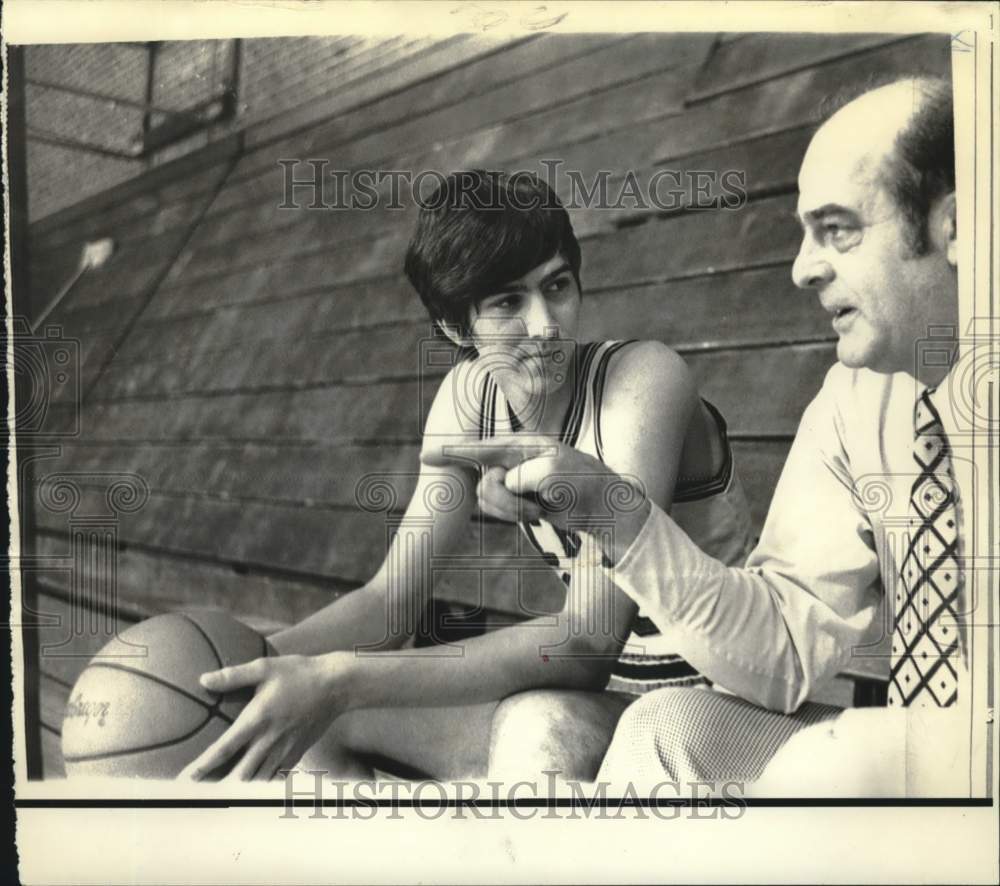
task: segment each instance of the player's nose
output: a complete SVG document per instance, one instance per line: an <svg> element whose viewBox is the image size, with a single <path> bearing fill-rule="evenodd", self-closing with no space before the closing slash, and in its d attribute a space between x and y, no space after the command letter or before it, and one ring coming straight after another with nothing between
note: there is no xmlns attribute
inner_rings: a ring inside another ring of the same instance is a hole
<svg viewBox="0 0 1000 886"><path fill-rule="evenodd" d="M528 298L524 316L528 338L558 338L559 334L558 322L553 313L548 301L541 292L532 292Z"/></svg>
<svg viewBox="0 0 1000 886"><path fill-rule="evenodd" d="M809 237L803 237L801 245L792 267L792 279L796 286L803 289L821 289L833 280L834 273L828 261L818 254L809 241Z"/></svg>

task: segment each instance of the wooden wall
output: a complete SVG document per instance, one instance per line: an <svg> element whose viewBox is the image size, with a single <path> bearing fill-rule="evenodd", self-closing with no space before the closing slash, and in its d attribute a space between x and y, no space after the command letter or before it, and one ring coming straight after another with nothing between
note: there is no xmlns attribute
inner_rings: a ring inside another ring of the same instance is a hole
<svg viewBox="0 0 1000 886"><path fill-rule="evenodd" d="M394 473L401 508L412 483L423 412L441 372L422 372L419 343L430 331L422 307L401 276L402 257L415 211L281 211L282 158L327 158L332 168L413 169L536 168L540 158L557 158L589 180L601 168L646 179L657 170L745 170L748 204L737 210L573 210L582 246L586 337L660 337L685 355L706 395L727 415L737 457L759 525L800 414L834 358L829 322L812 295L796 292L788 276L799 236L793 216L796 172L824 96L882 73L949 72L948 39L940 35L640 35L534 36L495 41L454 37L321 103L271 121L32 227L34 287L53 292L74 268L82 241L111 234L120 250L106 268L83 280L52 320L81 342L83 403L78 437L62 441L62 455L39 462L38 472L136 473L150 488L147 506L120 519L119 596L141 612L190 603L224 605L263 624L293 621L359 584L376 569L386 542L386 518L356 507L355 484L368 473ZM37 507L38 549L55 556L66 550L67 516ZM469 602L479 594L475 576L452 575L443 593ZM510 576L491 591L490 608L516 609ZM551 606L556 589L540 577L532 599ZM69 421L75 406L56 399L49 422ZM505 528L494 527L496 545L508 539ZM97 501L100 483L82 478ZM60 595L59 580L49 578L47 591Z"/></svg>

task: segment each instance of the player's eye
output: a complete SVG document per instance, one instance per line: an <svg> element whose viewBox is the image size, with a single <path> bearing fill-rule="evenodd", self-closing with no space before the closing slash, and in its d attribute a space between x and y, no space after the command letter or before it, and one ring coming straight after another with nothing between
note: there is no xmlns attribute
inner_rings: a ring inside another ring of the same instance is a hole
<svg viewBox="0 0 1000 886"><path fill-rule="evenodd" d="M548 292L560 293L568 290L571 285L571 279L567 276L561 276L549 284L546 288Z"/></svg>
<svg viewBox="0 0 1000 886"><path fill-rule="evenodd" d="M482 306L482 310L487 311L513 311L517 309L520 303L520 297L516 294L504 294L487 300Z"/></svg>
<svg viewBox="0 0 1000 886"><path fill-rule="evenodd" d="M822 240L840 250L848 248L856 244L860 236L860 231L856 226L839 222L826 222L821 225Z"/></svg>

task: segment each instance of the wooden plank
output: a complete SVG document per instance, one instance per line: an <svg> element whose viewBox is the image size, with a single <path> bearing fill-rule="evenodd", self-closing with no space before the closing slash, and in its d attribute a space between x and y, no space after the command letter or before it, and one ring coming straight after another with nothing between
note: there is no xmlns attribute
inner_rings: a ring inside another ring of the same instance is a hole
<svg viewBox="0 0 1000 886"><path fill-rule="evenodd" d="M138 294L147 289L152 280L160 275L176 254L188 231L183 229L162 235L153 242L140 245L121 244L103 267L87 271L78 281L66 297L66 301L77 307L91 306L109 300ZM188 221L190 225L197 217L193 212Z"/></svg>
<svg viewBox="0 0 1000 886"><path fill-rule="evenodd" d="M413 491L416 476L418 447L412 444L392 447L319 446L296 449L264 444L230 445L222 444L64 445L60 458L40 461L32 475L32 485L48 475L70 470L81 473L130 473L140 475L152 490L177 494L208 495L247 501L267 500L294 505L353 508L358 506L359 485L374 477L393 488L398 507L404 507ZM774 487L787 454L788 440L733 441L738 470L753 509L755 525L758 531L769 506Z"/></svg>
<svg viewBox="0 0 1000 886"><path fill-rule="evenodd" d="M371 312L370 321L407 313L418 316L415 323L350 332L343 326L358 319L358 312L340 308L337 296L331 293L248 307L242 311L230 308L206 319L200 316L136 327L94 394L101 399L190 391L224 390L235 385L288 384L348 380L413 373L419 365L419 340L429 338L432 330L414 293L402 282L391 307ZM771 268L732 272L648 285L589 292L585 276L580 338L585 341L612 338L656 338L683 349L727 342L762 343L831 337L828 318L813 296L793 287L788 264ZM252 344L254 361L245 359Z"/></svg>
<svg viewBox="0 0 1000 886"><path fill-rule="evenodd" d="M121 544L116 555L116 598L124 611L131 613L141 609L147 615L196 607L221 607L258 630L268 632L276 626L298 622L346 593L349 589L336 581L297 580L293 577L264 573L246 568L235 569L230 565L176 556L161 550L146 550ZM65 556L69 548L66 537L41 533L36 537L39 550L50 556ZM61 576L52 576L49 584L68 594L67 579ZM65 679L69 671L60 667L61 659L48 667L49 671ZM82 563L84 581L92 581L91 564ZM45 610L53 611L54 604Z"/></svg>
<svg viewBox="0 0 1000 886"><path fill-rule="evenodd" d="M485 47L480 44L463 44L452 52L451 67L427 80L410 86L401 92L386 95L358 110L338 115L332 120L245 156L230 179L225 192L199 231L198 248L209 248L229 238L276 226L275 214L269 204L254 203L253 196L264 192L254 180L265 167L273 168L276 157L310 157L321 148L328 152L334 147L366 133L373 132L489 91L511 82L531 77L534 72L592 52L623 37L615 34L536 34L505 47ZM251 201L239 210L226 209L228 201L238 203L249 196Z"/></svg>
<svg viewBox="0 0 1000 886"><path fill-rule="evenodd" d="M794 201L788 197L756 202L737 212L697 213L674 219L655 220L641 227L623 230L586 242L582 272L589 288L599 288L742 268L748 263L772 263L794 259L800 234L794 215ZM200 281L162 286L144 316L160 318L187 311L193 302L202 308L251 302L335 284L342 285L398 274L409 239L409 225L401 225L381 238L327 248L314 253L271 262ZM623 264L620 256L629 255L632 260ZM669 241L671 249L662 248Z"/></svg>
<svg viewBox="0 0 1000 886"><path fill-rule="evenodd" d="M31 288L32 302L35 307L36 317L50 304L65 284L78 270L82 249L82 242L69 244L63 250L56 250L47 256L47 260L42 260L37 254L29 257L29 284ZM29 237L29 246L34 246Z"/></svg>
<svg viewBox="0 0 1000 886"><path fill-rule="evenodd" d="M580 129L579 138L589 129L616 128L616 120L633 125L645 115L661 114L679 100L677 90L686 84L689 72L673 70L644 84L663 103L650 102L646 89L638 88L634 84L548 112L519 124L508 124L485 136L481 132L468 139L468 151L461 156L439 157L439 166L460 168L518 152L534 154L557 132L563 137L575 126ZM373 230L384 231L389 224L408 228L413 224L407 213L377 210L363 213L340 211L274 212L275 201L279 198L283 173L276 168L273 187L258 186L267 197L267 204L230 214L231 233L240 238L240 245L249 248L252 263L288 257L290 253L317 248L311 245L334 241L342 236L360 237ZM242 264L238 256L234 259L231 244L209 248L202 246L200 237L182 276L209 273ZM774 164L777 157L782 166L781 176L793 179L798 157L789 160L782 143L773 150L757 150L758 165ZM587 180L599 168L608 168L604 158L583 166ZM743 156L720 158L726 169L742 169ZM244 239L247 230L271 230L251 244ZM538 145L531 144L525 127L541 140ZM615 159L622 163L620 148L615 149ZM796 146L807 137L797 133ZM345 159L338 155L337 164L343 167ZM610 218L609 212L599 211L601 217ZM668 86L671 81L675 89L672 97ZM289 222L289 213L300 220ZM272 229L278 223L277 236ZM643 173L648 177L654 170Z"/></svg>
<svg viewBox="0 0 1000 886"><path fill-rule="evenodd" d="M745 269L749 266L792 261L797 253L800 231L794 215L795 201L789 196L752 202L738 211L697 212L653 221L588 241L583 257L582 275L588 287L599 288L628 285Z"/></svg>
<svg viewBox="0 0 1000 886"><path fill-rule="evenodd" d="M723 351L687 355L687 360L702 395L714 403L726 418L733 436L774 436L794 434L803 411L818 391L827 372L835 361L835 346L827 344Z"/></svg>
<svg viewBox="0 0 1000 886"><path fill-rule="evenodd" d="M657 166L636 170L629 178L629 166L609 177L607 189L608 199L605 205L588 205L580 187L565 174L556 176L559 197L567 206L576 235L580 240L611 232L619 227L643 223L651 218L688 210L711 212L714 207L736 207L742 199L795 191L798 169L815 127L808 126L740 143ZM611 168L612 157L599 157L605 146L591 144L585 151L573 148L564 155L582 177L584 187L592 191L599 172ZM634 199L633 182L638 186L639 199ZM525 168L535 169L535 164L529 161Z"/></svg>
<svg viewBox="0 0 1000 886"><path fill-rule="evenodd" d="M118 536L128 544L136 543L217 562L263 566L311 576L325 576L345 581L363 582L369 578L384 559L393 531L393 523L382 514L325 510L288 505L222 501L205 498L174 497L152 492L147 503L140 511L120 516ZM66 525L66 517L38 509L37 525L48 532L61 532ZM81 508L89 512L100 507L103 492L86 489L81 496Z"/></svg>
<svg viewBox="0 0 1000 886"><path fill-rule="evenodd" d="M92 334L97 335L106 334L127 325L130 318L130 308L135 304L130 295L123 295L111 301L94 304L74 305L72 298L65 299L53 310L48 319L61 328L64 334L79 337Z"/></svg>
<svg viewBox="0 0 1000 886"><path fill-rule="evenodd" d="M427 368L420 365L427 341L440 345L440 338L433 335L429 320L421 323L309 336L296 342L285 340L261 343L252 360L248 360L245 344L206 351L185 350L175 356L161 351L157 358L111 365L94 392L95 399L112 400L130 396L157 396L168 394L221 392L235 390L258 390L277 387L300 388L315 385L348 382L354 384L396 378L414 378ZM436 367L432 370L436 380L441 371Z"/></svg>
<svg viewBox="0 0 1000 886"><path fill-rule="evenodd" d="M744 344L789 341L831 337L830 318L820 307L815 294L797 289L791 281L790 265L782 264L775 267L715 274L648 285L606 290L584 295L580 337L585 340L648 338L660 340L681 349L737 343Z"/></svg>
<svg viewBox="0 0 1000 886"><path fill-rule="evenodd" d="M301 313L294 333L262 338L275 330L262 325L249 340L239 340L226 345L208 332L198 330L198 319L180 322L174 327L160 325L139 329L108 369L92 395L99 400L183 394L363 382L412 377L427 369L439 376L440 368L426 366L425 350L440 343L428 321L356 330L309 330L309 313ZM794 288L787 264L772 268L713 275L591 294L584 301L580 340L654 338L686 351L730 343L744 345L833 339L828 317L813 295ZM251 343L253 359L247 359Z"/></svg>
<svg viewBox="0 0 1000 886"><path fill-rule="evenodd" d="M155 241L157 237L183 225L198 212L223 179L228 167L219 166L198 177L199 188L174 200L166 200L157 192L140 195L122 207L114 207L81 220L79 224L59 233L58 239L53 235L33 242L32 262L42 268L67 252L77 255L86 241L112 236L117 244L141 244Z"/></svg>
<svg viewBox="0 0 1000 886"><path fill-rule="evenodd" d="M744 97L750 106L759 106L756 116L748 114L740 102L730 99L730 106L721 107L721 101L689 109L675 125L659 120L636 124L591 143L576 146L574 153L566 154L567 146L556 147L550 153L564 160L568 168L641 168L659 160L675 159L695 152L719 148L733 143L815 123L816 109L829 90L829 79L811 78L811 71L779 79L780 89L769 83L747 91ZM519 158L491 152L490 140L482 138L482 133L472 133L463 140L439 144L430 150L395 161L406 169L461 168L484 162L510 164ZM873 52L863 53L836 72L843 82L860 82L883 68L905 70L932 45L919 41L908 41ZM794 104L789 104L788 96L782 97L785 91L797 97ZM672 149L675 139L689 140Z"/></svg>
<svg viewBox="0 0 1000 886"><path fill-rule="evenodd" d="M263 226L247 232L246 237L235 237L212 249L201 249L199 237L193 240L183 259L173 270L167 283L171 287L197 285L222 277L252 270L272 262L288 262L298 257L333 251L348 254L359 245L363 248L374 239L389 237L409 238L416 218L416 207L411 204L404 209L390 208L387 201L368 209L310 208L309 200L304 200L297 209L277 210L280 193L275 192L273 201L267 204L267 210L256 213L256 221ZM238 212L233 223L244 215Z"/></svg>
<svg viewBox="0 0 1000 886"><path fill-rule="evenodd" d="M732 169L741 173L747 193L773 193L782 189L793 190L800 160L813 131L811 126L725 148L687 159L670 167L670 177L665 177L662 166L643 170L636 176L644 194L656 193L661 201L670 201L673 182L682 182L682 194L676 199L676 210L688 205L694 197L692 189L696 171L717 173L717 179L706 199L715 200L720 196L724 173ZM281 230L262 239L269 242L260 260L289 260L309 239L335 238L351 219L356 219L355 234L364 228L370 214L383 220L375 225L381 234L395 228L401 237L413 229L413 214L382 209L369 214L356 212L311 212L303 222L287 225ZM573 205L584 205L583 193L564 171L557 171L553 179L562 200L568 205L576 234L581 239L604 233L614 233L621 224L661 214L659 208L637 209L634 201L623 200L619 209L612 204L623 192L622 175L610 179L608 188L609 206L575 209ZM403 310L405 316L419 319L423 314L416 300L407 295L396 310ZM583 188L592 188L594 172L577 169L582 175ZM233 274L240 274L239 260L228 254L228 266ZM407 294L411 291L404 281L393 282ZM394 311L386 315L377 311L373 316L380 320L394 315ZM223 251L220 247L218 261L221 267ZM545 176L546 170L539 166L536 171ZM251 261L257 262L259 256L255 253ZM590 280L585 280L585 286L590 289Z"/></svg>
<svg viewBox="0 0 1000 886"><path fill-rule="evenodd" d="M393 489L400 510L406 505L414 489L418 468L419 448L413 444L389 447L333 446L287 447L264 444L144 444L132 446L109 444L76 445L65 443L58 457L41 460L30 465L28 475L33 486L48 476L60 473L95 474L128 473L140 476L153 491L181 494L207 495L244 500L262 500L321 507L358 507L361 484L375 479Z"/></svg>
<svg viewBox="0 0 1000 886"><path fill-rule="evenodd" d="M91 440L259 440L272 438L342 443L354 440L418 440L428 408L439 381L429 375L423 379L381 382L358 386L344 384L313 388L163 399L91 402L82 415L83 436ZM792 433L802 409L820 383L827 367L833 362L833 345L823 344L689 353L687 360L707 396L712 395L731 421L732 428L742 434L763 435ZM769 397L758 397L758 391L768 391Z"/></svg>
<svg viewBox="0 0 1000 886"><path fill-rule="evenodd" d="M286 172L275 165L270 179L255 184L266 196L262 207L258 201L208 221L213 237L207 242L200 236L179 279L188 282L250 263L257 264L270 260L287 260L290 255L316 249L327 243L340 243L386 232L389 227L409 231L415 220L408 186L403 195L408 211L386 209L383 205L365 211L309 209L311 195L297 191L296 201L302 208L277 211ZM437 157L438 167L418 167L406 163L393 165L397 168L459 168L496 163L507 156L534 156L553 146L557 138L583 140L595 134L636 125L641 121L679 112L694 68L672 69L538 113L479 132L460 143L453 156ZM384 132L366 139L365 150L377 151L386 149ZM338 153L332 156L330 168L348 168L353 162L351 155ZM472 121L448 108L446 119L471 129ZM324 199L329 203L339 200L332 177L328 181ZM522 88L519 82L509 98L513 111L518 111ZM310 166L294 169L296 179L311 174ZM389 200L388 185L381 188L383 200ZM427 126L429 121L419 120L411 125ZM369 158L366 163L376 167L379 162ZM435 138L442 139L444 134L433 130Z"/></svg>
<svg viewBox="0 0 1000 886"><path fill-rule="evenodd" d="M186 223L187 227L178 228L140 244L126 243L117 244L115 251L105 266L85 272L64 297L52 319L52 323L62 323L70 312L83 311L111 302L121 305L123 299L134 297L133 312L142 306L141 296L158 280L172 261L189 233L199 207L192 205ZM33 281L33 286L40 287L35 291L42 292L39 303L48 304L68 281L80 259L80 252L73 249L73 267L60 266L60 276L44 281ZM119 325L123 319L120 315L112 318L108 325Z"/></svg>
<svg viewBox="0 0 1000 886"><path fill-rule="evenodd" d="M216 601L239 617L249 610L258 618L278 617L287 624L336 599L336 592L302 594L303 582L290 594L296 572L313 582L325 575L331 580L363 582L374 574L384 558L392 531L380 514L346 515L275 506L241 505L242 511L256 523L257 531L241 521L234 506L203 500L165 498L154 495L144 510L123 520L118 533L127 546L118 559L131 581L118 587L118 601L157 612ZM437 597L506 612L557 608L565 594L560 581L515 526L500 523L470 524L464 540L450 557L432 560ZM227 562L238 563L252 574L259 567L281 568L289 572L279 594L260 594L260 581L245 586L233 581L226 587L210 583L206 595L200 582L203 570L187 569L186 556L212 560L217 575ZM66 628L49 634L59 641L70 640L45 659L44 670L70 683L111 634L94 632L70 638ZM65 602L46 596L43 611L60 615L67 625ZM154 545L159 557L135 557L132 544ZM157 582L165 566L181 578L166 588ZM40 522L46 534L57 531L46 514ZM171 523L183 519L183 526Z"/></svg>
<svg viewBox="0 0 1000 886"><path fill-rule="evenodd" d="M47 437L64 438L68 436L78 436L80 431L80 406L67 397L63 402L49 403L47 409L30 426L33 440L43 440Z"/></svg>
<svg viewBox="0 0 1000 886"><path fill-rule="evenodd" d="M459 113L451 106L331 148L299 146L292 156L329 160L332 168L450 169L476 166L482 159L534 153L557 138L576 139L679 111L696 68L707 49L707 38L692 39L690 35L644 35L597 51L482 95ZM263 199L271 203L281 195L286 173L274 160L261 176L248 182L233 181L213 207L215 213L234 209L243 216L246 211L239 208ZM452 156L436 157L434 165L413 165L414 146L448 145ZM376 220L364 215L364 222L373 226Z"/></svg>
<svg viewBox="0 0 1000 886"><path fill-rule="evenodd" d="M227 161L242 150L242 132L213 141L206 147L154 168L118 185L32 223L31 237L41 243L59 241L49 238L56 230L71 231L74 238L82 231L89 231L90 218L115 219L120 212L125 217L134 216L137 206L159 205L159 201L150 197L150 192L162 190L174 200L187 193L210 190ZM131 200L137 201L129 206Z"/></svg>
<svg viewBox="0 0 1000 886"><path fill-rule="evenodd" d="M357 72L369 71L407 57L415 51L414 47L424 48L433 41L428 38L408 39L404 34L387 36L374 36L362 39L347 51L331 62L320 62L311 73L315 75L324 74L333 82L344 84L355 78Z"/></svg>
<svg viewBox="0 0 1000 886"><path fill-rule="evenodd" d="M193 603L234 607L237 615L250 610L259 617L295 621L334 598L329 592L309 586L258 576L240 576L213 564L200 564L125 548L118 556L117 566L119 597L141 600L161 611ZM537 563L527 562L518 567L493 564L487 571L474 564L441 568L441 595L474 606L483 587L488 607L511 613L517 611L517 575L521 572L532 609L560 604L544 569ZM239 540L226 533L217 521L218 511L189 502L165 499L155 501L162 520L138 522L130 520L122 527L122 537L162 546L179 544L181 552L227 558ZM768 499L787 451L787 442L733 444L739 472L753 506L757 528L768 503L760 492L765 489ZM301 538L297 544L299 569L315 561L316 538L333 538L340 521L335 517L324 534ZM491 526L487 552L517 551L516 540L501 527ZM256 518L273 527L284 520L288 509L254 508ZM53 557L65 551L65 542L41 535L40 551ZM164 526L172 520L183 519L192 532L178 536ZM365 550L377 558L384 549L374 540ZM272 545L264 553L272 557L276 550ZM371 561L361 564L374 572ZM156 533L154 541L146 534Z"/></svg>
<svg viewBox="0 0 1000 886"><path fill-rule="evenodd" d="M119 537L127 543L153 546L180 554L229 563L257 564L315 574L363 580L361 563L381 559L385 544L379 521L359 521L356 517L300 508L229 503L205 499L183 499L153 494L141 512L124 516L118 527ZM38 526L49 531L57 531L66 524L63 518L41 511L38 515ZM100 493L87 491L83 497L85 507L94 506ZM315 542L325 536L329 541L321 546Z"/></svg>
<svg viewBox="0 0 1000 886"><path fill-rule="evenodd" d="M580 138L605 128L613 128L621 121L655 117L681 109L683 96L706 53L711 39L702 35L638 35L498 89L477 98L459 112L449 107L337 147L332 159L343 168L382 163L387 159L412 155L414 147L442 143L474 133L483 150L505 138L518 145L525 144L528 132L537 139L538 133L560 123L567 128L566 138ZM501 156L511 149L502 146L495 150ZM524 151L536 150L530 142ZM637 90L644 102L636 98Z"/></svg>
<svg viewBox="0 0 1000 886"><path fill-rule="evenodd" d="M47 368L46 386L49 404L78 404L83 393L88 390L96 379L105 361L113 352L114 338L122 333L118 330L106 335L85 335L78 337L73 337L77 346L73 349L76 353L76 361L70 360L65 372L52 358Z"/></svg>
<svg viewBox="0 0 1000 886"><path fill-rule="evenodd" d="M404 71L425 56L437 52L444 41L439 37L399 35L372 42L367 51L359 53L339 67L322 68L313 76L324 76L330 84L336 84L335 94L340 94L357 86L362 86L372 79L385 76L394 71ZM304 102L294 100L299 97L295 95L288 105L287 115L314 113L315 104L323 99L314 98ZM275 107L280 107L281 95L275 97Z"/></svg>
<svg viewBox="0 0 1000 886"><path fill-rule="evenodd" d="M688 98L692 102L702 100L791 72L816 66L867 49L878 47L901 39L900 35L884 34L837 34L758 33L746 35L745 39L735 42L721 42L702 70Z"/></svg>
<svg viewBox="0 0 1000 886"><path fill-rule="evenodd" d="M889 74L913 71L927 55L927 70L947 75L949 58L941 53L940 40L912 40L863 54L830 70L831 80L808 71L797 73L692 107L678 117L640 123L579 144L560 144L545 153L563 161L564 169L582 170L589 178L599 169L615 170L621 176L624 169L643 170L659 165L674 168L682 161L690 161L690 168L699 168L691 159L746 143L752 152L756 140L796 130L808 132L817 122L818 110L837 82L839 90L853 83L861 85L884 69ZM466 155L460 145L443 145L434 151L406 161L410 168L464 167L468 158L475 157L476 144L470 138ZM791 155L800 160L802 150L791 145L789 155L776 148L775 153L760 152L752 166L788 166ZM534 169L538 156L503 157L501 165L515 167L523 163ZM738 160L728 168L743 169ZM793 183L797 168L790 177Z"/></svg>
<svg viewBox="0 0 1000 886"><path fill-rule="evenodd" d="M363 281L389 277L399 273L409 238L409 230L390 234L380 239L330 248L284 262L272 262L194 283L164 285L150 304L147 317L163 317L189 310L192 304L204 307L239 304L322 287L345 286Z"/></svg>
<svg viewBox="0 0 1000 886"><path fill-rule="evenodd" d="M341 112L325 110L327 118L306 129L297 131L279 141L265 144L263 149L251 150L242 160L233 177L234 184L257 174L273 162L273 157L307 155L320 148L328 149L368 132L380 130L406 119L476 96L571 58L584 55L612 42L623 39L621 35L589 34L536 34L507 43L486 44L465 42L453 45L440 57L440 69L399 91L382 94L375 100L355 109Z"/></svg>
<svg viewBox="0 0 1000 886"><path fill-rule="evenodd" d="M121 352L121 360L160 360L171 352L186 351L203 353L272 339L290 342L302 342L310 337L377 324L424 324L429 330L430 321L425 308L408 282L401 275L396 278L363 282L349 286L241 305L146 319L146 314L136 326Z"/></svg>
<svg viewBox="0 0 1000 886"><path fill-rule="evenodd" d="M352 109L362 107L386 95L394 93L450 68L466 59L490 52L517 38L475 34L460 36L441 41L409 64L389 69L378 76L359 81L330 96L328 101L312 103L273 121L267 121L249 128L246 133L247 149L253 149Z"/></svg>
<svg viewBox="0 0 1000 886"><path fill-rule="evenodd" d="M90 440L263 440L270 439L326 441L332 443L375 439L418 440L439 378L422 384L417 381L391 382L361 387L343 385L290 392L280 391L160 400L131 400L89 403L81 418L83 436Z"/></svg>
<svg viewBox="0 0 1000 886"><path fill-rule="evenodd" d="M787 440L749 441L735 440L731 442L735 467L745 492L750 509L754 534L759 535L768 512L778 478L784 465L791 443Z"/></svg>
<svg viewBox="0 0 1000 886"><path fill-rule="evenodd" d="M856 84L861 87L873 76L903 76L917 70L924 73L950 76L951 58L949 38L944 34L917 37L859 53L850 57L773 79L752 87L723 95L690 108L684 115L684 126L663 128L655 159L662 162L749 137L816 122L821 103L833 92Z"/></svg>

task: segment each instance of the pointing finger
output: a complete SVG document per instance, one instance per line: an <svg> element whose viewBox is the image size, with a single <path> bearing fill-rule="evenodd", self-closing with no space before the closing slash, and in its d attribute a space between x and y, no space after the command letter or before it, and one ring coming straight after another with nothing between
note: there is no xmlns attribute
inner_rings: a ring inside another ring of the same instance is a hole
<svg viewBox="0 0 1000 886"><path fill-rule="evenodd" d="M524 437L512 438L508 437L474 443L452 443L426 449L421 453L421 463L433 467L441 467L449 465L465 465L500 466L508 469L528 459L537 457L544 454L554 454L556 445L550 440L540 437Z"/></svg>
<svg viewBox="0 0 1000 886"><path fill-rule="evenodd" d="M502 468L491 468L484 475L477 488L480 508L485 514L509 522L532 522L537 520L543 515L537 504L529 499L511 493L504 485L504 477L506 473Z"/></svg>

